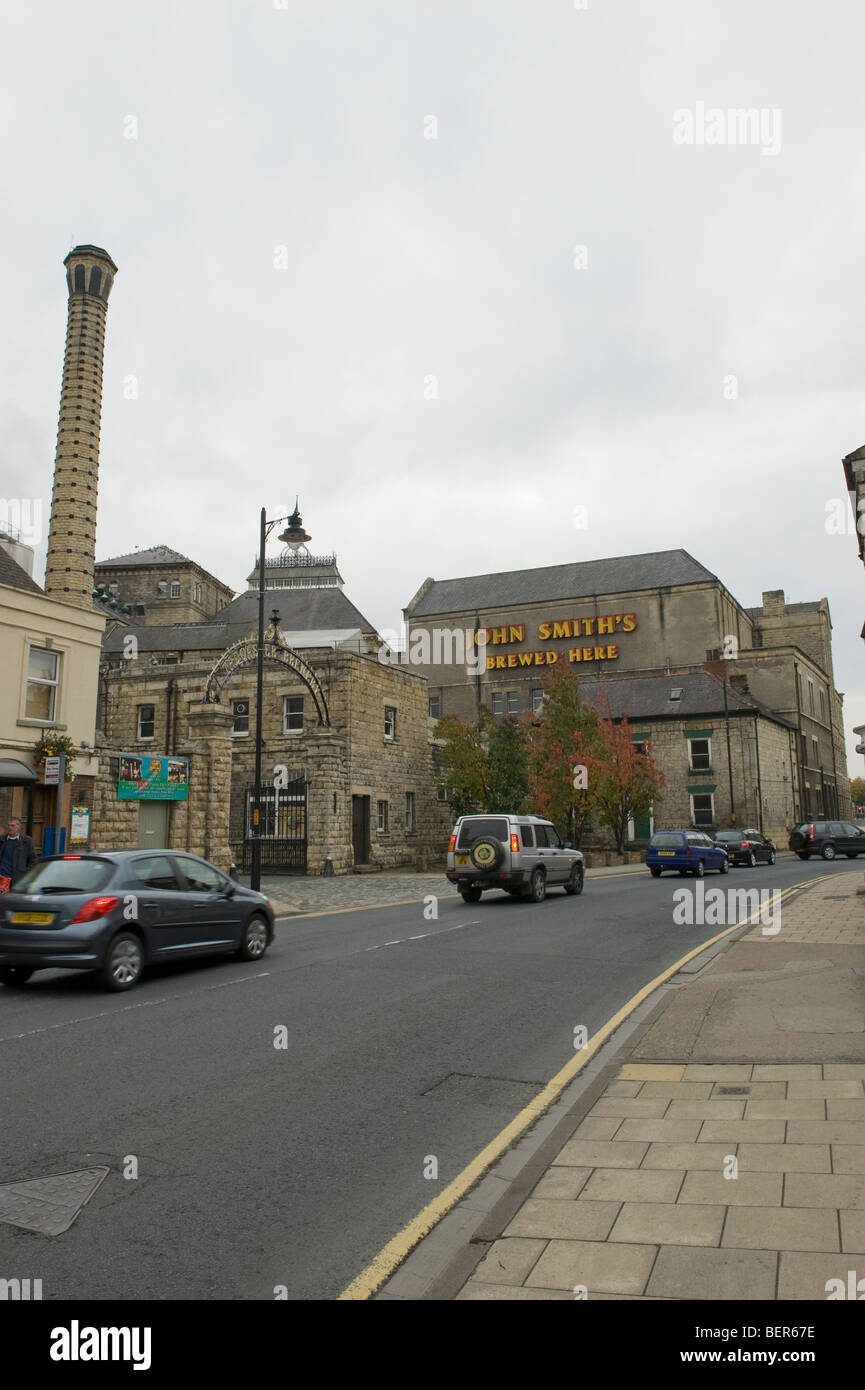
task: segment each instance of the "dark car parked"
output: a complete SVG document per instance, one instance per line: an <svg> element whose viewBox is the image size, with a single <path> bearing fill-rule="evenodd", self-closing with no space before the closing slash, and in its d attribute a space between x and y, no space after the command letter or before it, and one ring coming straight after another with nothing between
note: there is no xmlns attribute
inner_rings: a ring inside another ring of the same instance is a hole
<svg viewBox="0 0 865 1390"><path fill-rule="evenodd" d="M98 970L105 988L114 991L130 989L138 980L145 966L158 962L232 952L245 961L259 961L274 937L273 906L266 897L233 881L210 863L186 852L140 850L57 856L44 860L27 870L0 899L0 982L7 985L24 984L38 968Z"/></svg>
<svg viewBox="0 0 865 1390"><path fill-rule="evenodd" d="M723 830L716 833L715 843L726 850L730 865L745 864L754 868L759 861L771 865L775 863L776 851L773 841L754 829L748 828L740 830Z"/></svg>
<svg viewBox="0 0 865 1390"><path fill-rule="evenodd" d="M833 860L841 853L852 859L861 854L865 854L865 831L851 822L832 820L814 820L804 822L795 827L789 836L789 847L802 859L808 859L812 854L819 855L826 860Z"/></svg>
<svg viewBox="0 0 865 1390"><path fill-rule="evenodd" d="M716 870L724 875L729 869L727 851L714 844L712 840L706 833L694 829L658 831L653 834L647 847L645 861L653 877L659 877L664 870L676 870L682 875L692 874L702 878L707 870Z"/></svg>

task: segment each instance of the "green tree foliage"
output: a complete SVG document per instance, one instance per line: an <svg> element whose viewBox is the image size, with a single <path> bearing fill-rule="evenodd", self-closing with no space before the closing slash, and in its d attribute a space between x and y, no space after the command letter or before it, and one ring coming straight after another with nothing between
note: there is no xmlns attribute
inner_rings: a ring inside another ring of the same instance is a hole
<svg viewBox="0 0 865 1390"><path fill-rule="evenodd" d="M861 777L851 778L850 787L850 791L851 797L854 807L865 806L865 778Z"/></svg>
<svg viewBox="0 0 865 1390"><path fill-rule="evenodd" d="M529 795L528 750L524 727L514 719L506 718L498 722L490 720L486 727L487 749L487 803L483 809L493 812L524 813Z"/></svg>
<svg viewBox="0 0 865 1390"><path fill-rule="evenodd" d="M467 725L455 716L446 716L436 723L435 737L446 740L443 755L445 772L444 783L447 799L456 818L485 809L488 793L487 751L482 729Z"/></svg>
<svg viewBox="0 0 865 1390"><path fill-rule="evenodd" d="M444 751L446 797L456 816L478 812L523 812L529 792L528 755L524 732L520 724L512 719L494 720L488 711L482 710L478 726L467 725L454 716L446 716L436 725L436 737L446 740Z"/></svg>

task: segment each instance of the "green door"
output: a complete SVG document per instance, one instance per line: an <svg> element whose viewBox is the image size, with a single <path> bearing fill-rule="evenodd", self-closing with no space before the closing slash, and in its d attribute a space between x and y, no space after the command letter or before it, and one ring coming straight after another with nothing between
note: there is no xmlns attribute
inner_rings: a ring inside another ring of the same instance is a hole
<svg viewBox="0 0 865 1390"><path fill-rule="evenodd" d="M649 814L635 817L634 822L634 839L638 841L641 840L648 840L651 835L651 818Z"/></svg>

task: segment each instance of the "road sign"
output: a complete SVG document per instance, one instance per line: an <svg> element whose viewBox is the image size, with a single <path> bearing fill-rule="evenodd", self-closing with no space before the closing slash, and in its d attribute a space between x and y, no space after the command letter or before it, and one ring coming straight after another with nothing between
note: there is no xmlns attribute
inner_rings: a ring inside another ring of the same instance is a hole
<svg viewBox="0 0 865 1390"><path fill-rule="evenodd" d="M58 755L45 758L44 769L44 785L59 785L61 770L61 759Z"/></svg>

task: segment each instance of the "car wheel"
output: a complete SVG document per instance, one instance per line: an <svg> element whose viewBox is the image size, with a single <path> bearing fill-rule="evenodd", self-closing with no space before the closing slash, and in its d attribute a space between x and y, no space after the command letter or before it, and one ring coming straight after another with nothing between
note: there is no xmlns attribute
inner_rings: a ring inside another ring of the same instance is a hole
<svg viewBox="0 0 865 1390"><path fill-rule="evenodd" d="M247 961L257 961L264 955L268 945L268 927L266 919L259 914L254 914L249 920L244 928L240 945L236 953L238 958Z"/></svg>
<svg viewBox="0 0 865 1390"><path fill-rule="evenodd" d="M822 850L822 859L829 861L836 859L836 847L831 843L827 843Z"/></svg>
<svg viewBox="0 0 865 1390"><path fill-rule="evenodd" d="M537 867L532 873L529 888L529 896L532 901L539 903L544 901L546 894L546 881L544 871Z"/></svg>
<svg viewBox="0 0 865 1390"><path fill-rule="evenodd" d="M498 869L503 859L503 848L500 842L492 836L482 836L475 840L469 852L469 858L473 867L478 870L489 872Z"/></svg>
<svg viewBox="0 0 865 1390"><path fill-rule="evenodd" d="M114 992L127 990L136 984L142 972L144 959L142 942L134 933L122 932L113 938L108 947L101 975L104 987L110 991Z"/></svg>
<svg viewBox="0 0 865 1390"><path fill-rule="evenodd" d="M4 966L0 968L0 983L9 987L13 987L25 984L34 972L30 969L22 967L10 966Z"/></svg>
<svg viewBox="0 0 865 1390"><path fill-rule="evenodd" d="M697 865L693 871L694 876L698 878L703 878L705 873L705 867L703 859L699 859Z"/></svg>
<svg viewBox="0 0 865 1390"><path fill-rule="evenodd" d="M476 903L481 900L482 892L482 888L475 886L471 886L464 888L460 887L459 892L465 903Z"/></svg>
<svg viewBox="0 0 865 1390"><path fill-rule="evenodd" d="M584 884L584 873L582 865L576 863L572 868L570 876L565 886L565 892L570 895L577 895L582 893Z"/></svg>
<svg viewBox="0 0 865 1390"><path fill-rule="evenodd" d="M748 865L752 868L756 867L757 862L755 853L752 849L749 853L747 860Z"/></svg>
<svg viewBox="0 0 865 1390"><path fill-rule="evenodd" d="M656 866L650 866L650 872L652 876L658 878L661 874L661 868Z"/></svg>
<svg viewBox="0 0 865 1390"><path fill-rule="evenodd" d="M719 871L722 875L728 873L729 869L729 865L726 859L721 862L719 866Z"/></svg>
<svg viewBox="0 0 865 1390"><path fill-rule="evenodd" d="M773 849L769 854L767 863L771 866L775 864L776 860L776 854Z"/></svg>

